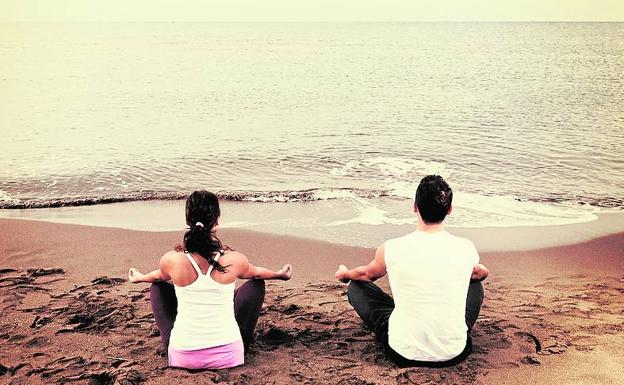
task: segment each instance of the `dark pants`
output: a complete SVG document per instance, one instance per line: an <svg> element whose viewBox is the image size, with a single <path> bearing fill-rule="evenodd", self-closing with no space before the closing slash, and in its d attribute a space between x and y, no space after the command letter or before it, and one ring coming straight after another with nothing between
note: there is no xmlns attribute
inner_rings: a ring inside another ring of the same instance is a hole
<svg viewBox="0 0 624 385"><path fill-rule="evenodd" d="M234 311L246 352L248 352L250 346L253 341L254 332L261 310L265 295L265 284L264 280L249 280L234 291ZM150 288L151 306L156 323L159 330L164 348L168 349L171 331L173 327L177 313L177 300L173 285L167 282L154 282Z"/></svg>
<svg viewBox="0 0 624 385"><path fill-rule="evenodd" d="M467 342L464 350L456 357L450 360L441 362L428 362L409 360L402 356L391 348L388 343L388 324L389 318L395 306L392 298L373 283L357 281L351 281L348 287L348 294L349 302L366 325L375 333L377 340L383 344L388 358L401 367L419 366L438 367L452 366L464 360L472 352L472 342L469 335L478 317L484 296L483 285L479 282L470 283L466 301L465 321L468 328Z"/></svg>

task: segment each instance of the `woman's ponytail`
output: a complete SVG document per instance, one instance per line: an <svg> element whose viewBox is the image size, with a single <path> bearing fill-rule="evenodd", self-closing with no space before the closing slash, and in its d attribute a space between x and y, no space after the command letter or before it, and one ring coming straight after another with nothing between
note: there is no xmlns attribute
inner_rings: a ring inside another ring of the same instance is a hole
<svg viewBox="0 0 624 385"><path fill-rule="evenodd" d="M218 221L220 214L220 210L217 197L213 194L204 190L193 192L186 201L186 221L189 228L184 235L184 250L190 253L194 252L199 254L207 260L218 272L224 273L228 270L217 261L214 258L215 253L222 253L223 247L221 242L215 235L213 230Z"/></svg>

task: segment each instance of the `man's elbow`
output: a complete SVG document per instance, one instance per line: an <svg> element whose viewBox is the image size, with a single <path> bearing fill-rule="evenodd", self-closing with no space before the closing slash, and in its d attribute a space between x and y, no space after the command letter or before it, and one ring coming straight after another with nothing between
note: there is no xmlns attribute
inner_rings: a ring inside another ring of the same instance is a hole
<svg viewBox="0 0 624 385"><path fill-rule="evenodd" d="M370 282L373 282L382 277L386 275L379 272L373 271L367 271L366 275L365 275L367 280Z"/></svg>
<svg viewBox="0 0 624 385"><path fill-rule="evenodd" d="M489 275L489 270L483 266L478 266L473 273L471 277L471 282L480 282L486 279Z"/></svg>
<svg viewBox="0 0 624 385"><path fill-rule="evenodd" d="M489 276L490 272L488 268L483 265L481 265L479 266L481 270L482 280L483 280Z"/></svg>

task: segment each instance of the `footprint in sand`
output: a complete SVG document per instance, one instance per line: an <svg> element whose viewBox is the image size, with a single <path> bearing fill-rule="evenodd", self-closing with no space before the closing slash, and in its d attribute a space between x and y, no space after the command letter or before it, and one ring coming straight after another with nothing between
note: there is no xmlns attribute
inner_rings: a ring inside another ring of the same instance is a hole
<svg viewBox="0 0 624 385"><path fill-rule="evenodd" d="M527 340L531 343L535 353L540 353L542 349L542 345L540 341L537 337L530 333L526 332L517 332L513 334L518 337L521 337ZM525 352L528 353L530 352Z"/></svg>
<svg viewBox="0 0 624 385"><path fill-rule="evenodd" d="M539 365L541 364L539 360L533 356L529 355L525 355L527 356L522 357L520 361L524 364L527 365Z"/></svg>
<svg viewBox="0 0 624 385"><path fill-rule="evenodd" d="M28 341L25 345L25 346L29 348L38 347L51 343L49 339L44 337L35 337Z"/></svg>
<svg viewBox="0 0 624 385"><path fill-rule="evenodd" d="M293 340L294 336L279 328L275 327L270 327L267 331L259 336L259 342L263 343L267 345L271 345L273 346L285 344Z"/></svg>
<svg viewBox="0 0 624 385"><path fill-rule="evenodd" d="M100 276L101 277L97 277L91 281L92 285L102 285L113 286L127 281L126 279L114 277Z"/></svg>
<svg viewBox="0 0 624 385"><path fill-rule="evenodd" d="M42 316L37 315L34 319L30 326L30 328L34 329L38 329L45 325L50 323L52 322L52 318L46 316L40 317Z"/></svg>
<svg viewBox="0 0 624 385"><path fill-rule="evenodd" d="M291 315L291 314L299 312L302 309L301 306L294 304L290 304L280 309L280 311L282 314Z"/></svg>
<svg viewBox="0 0 624 385"><path fill-rule="evenodd" d="M337 382L336 385L377 385L373 382L370 382L360 378L356 377L348 377Z"/></svg>
<svg viewBox="0 0 624 385"><path fill-rule="evenodd" d="M90 385L108 385L112 383L113 383L114 379L110 374L106 373L101 373L99 374L93 374L89 376L89 380Z"/></svg>
<svg viewBox="0 0 624 385"><path fill-rule="evenodd" d="M136 370L132 369L125 373L118 376L117 379L120 385L136 385L141 383L146 380L146 376Z"/></svg>
<svg viewBox="0 0 624 385"><path fill-rule="evenodd" d="M63 274L66 272L61 268L36 268L32 269L27 269L27 274L32 277L37 277L51 275L59 274Z"/></svg>

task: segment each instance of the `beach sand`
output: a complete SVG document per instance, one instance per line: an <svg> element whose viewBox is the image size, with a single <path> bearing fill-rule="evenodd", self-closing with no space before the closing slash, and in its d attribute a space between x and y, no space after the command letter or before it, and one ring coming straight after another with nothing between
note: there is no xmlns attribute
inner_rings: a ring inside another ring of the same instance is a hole
<svg viewBox="0 0 624 385"><path fill-rule="evenodd" d="M482 253L482 260L493 273L485 282L486 298L473 335L475 351L466 361L452 368L437 369L419 368L400 369L387 361L375 341L346 301L346 286L332 279L339 262L351 266L368 262L373 250L225 228L219 232L223 242L248 255L253 263L275 269L289 262L294 264L294 278L287 282L268 282L265 306L258 324L255 349L242 367L217 371L191 371L168 368L149 306L149 285L132 285L126 281L127 268L133 266L145 271L156 267L159 257L181 239L181 232L147 232L0 218L0 384L292 384L558 384L624 384L621 374L624 362L624 234L615 234L579 244L527 251ZM386 279L379 284L388 290Z"/></svg>

